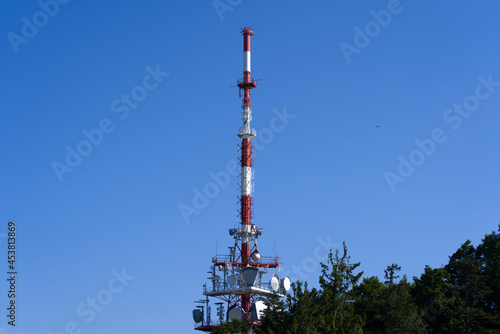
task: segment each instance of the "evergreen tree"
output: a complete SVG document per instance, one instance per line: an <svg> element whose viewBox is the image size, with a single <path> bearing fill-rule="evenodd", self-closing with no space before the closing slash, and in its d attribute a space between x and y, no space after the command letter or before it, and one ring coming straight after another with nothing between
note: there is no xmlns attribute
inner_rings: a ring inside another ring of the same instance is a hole
<svg viewBox="0 0 500 334"><path fill-rule="evenodd" d="M442 268L433 269L426 265L425 271L420 278L414 277L414 284L412 288L412 293L416 306L420 309L423 314L423 321L430 333L456 333L461 331L465 324L464 320L461 317L461 310L463 302L452 289L450 282L450 274Z"/></svg>
<svg viewBox="0 0 500 334"><path fill-rule="evenodd" d="M391 286L393 285L395 280L399 278L399 275L395 274L401 270L401 268L400 266L396 264L391 264L393 265L387 266L386 270L384 270L385 276L386 279L385 284Z"/></svg>
<svg viewBox="0 0 500 334"><path fill-rule="evenodd" d="M230 319L232 320L224 323L220 326L211 331L211 333L216 334L236 334L247 333L249 326L249 322L244 319Z"/></svg>
<svg viewBox="0 0 500 334"><path fill-rule="evenodd" d="M485 277L487 286L491 293L484 299L483 311L491 313L498 319L500 315L500 234L498 234L493 231L491 234L485 236L481 243L477 248L477 255L482 263L481 274ZM500 232L500 223L497 230ZM496 324L500 327L500 324Z"/></svg>
<svg viewBox="0 0 500 334"><path fill-rule="evenodd" d="M286 309L285 303L281 297L277 294L273 292L273 295L268 298L266 304L267 308L263 311L263 318L261 322L261 326L256 330L257 333L272 334L286 334L289 327L289 313Z"/></svg>
<svg viewBox="0 0 500 334"><path fill-rule="evenodd" d="M297 282L292 284L292 288L284 301L276 294L270 297L262 324L256 333L277 334L361 333L495 333L500 334L500 234L493 232L484 238L476 250L468 239L451 257L448 264L443 268L433 269L427 265L420 278L414 277L414 283L410 284L405 277L398 281L401 267L396 264L389 265L385 271L385 281L381 282L376 276L366 278L360 283L362 272L356 273L360 263L350 263L345 242L341 253L329 251L327 264L321 264L322 270L319 280L319 289L309 289L307 283ZM239 333L242 323L233 321L225 326L219 328L217 333Z"/></svg>
<svg viewBox="0 0 500 334"><path fill-rule="evenodd" d="M335 254L330 250L327 264L321 263L322 269L322 273L319 280L321 291L319 304L322 310L323 315L319 328L321 333L362 333L362 328L363 324L362 319L355 311L355 292L363 272L354 273L360 265L360 263L350 263L350 256L347 255L347 247L344 241L343 245L342 256L339 255L339 250L336 250Z"/></svg>
<svg viewBox="0 0 500 334"><path fill-rule="evenodd" d="M492 292L488 287L487 282L487 277L482 274L484 266L482 259L476 255L476 250L469 239L450 257L449 263L445 267L446 271L450 274L450 284L457 295L463 302L463 307L460 313L460 317L464 319L465 325L462 330L466 333L500 333L496 327L494 318L491 313L484 312L484 306Z"/></svg>
<svg viewBox="0 0 500 334"><path fill-rule="evenodd" d="M386 288L382 282L375 276L364 278L361 284L356 288L356 301L355 305L357 314L361 316L364 324L363 329L363 333L384 333L384 316L382 313L382 306L384 302L384 297L386 292Z"/></svg>
<svg viewBox="0 0 500 334"><path fill-rule="evenodd" d="M357 290L356 310L359 315L363 317L364 322L363 333L425 333L421 315L413 301L411 294L411 286L405 277L396 283L395 280L399 278L398 272L401 268L396 264L391 264L385 271L385 275L386 281L382 284L377 277L371 277L363 280Z"/></svg>
<svg viewBox="0 0 500 334"><path fill-rule="evenodd" d="M381 309L383 313L384 327L384 333L425 333L424 326L421 313L418 310L411 297L411 287L405 275L397 284L393 281L400 277L394 274L402 268L394 264L386 269L386 280L385 284L386 288L385 299Z"/></svg>

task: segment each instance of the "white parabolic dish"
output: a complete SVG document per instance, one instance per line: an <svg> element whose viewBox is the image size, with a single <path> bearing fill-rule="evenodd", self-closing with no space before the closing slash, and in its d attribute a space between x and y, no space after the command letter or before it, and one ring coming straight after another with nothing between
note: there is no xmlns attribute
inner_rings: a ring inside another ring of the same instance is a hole
<svg viewBox="0 0 500 334"><path fill-rule="evenodd" d="M291 284L290 279L287 277L286 277L281 280L281 286L286 292L290 290Z"/></svg>
<svg viewBox="0 0 500 334"><path fill-rule="evenodd" d="M280 284L279 279L277 275L273 275L270 281L271 288L275 291L277 291L279 290L279 286Z"/></svg>

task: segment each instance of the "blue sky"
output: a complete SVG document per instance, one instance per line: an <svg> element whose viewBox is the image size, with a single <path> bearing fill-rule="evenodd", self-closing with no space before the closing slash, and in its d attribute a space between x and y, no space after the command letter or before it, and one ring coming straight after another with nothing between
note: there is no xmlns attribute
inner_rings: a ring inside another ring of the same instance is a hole
<svg viewBox="0 0 500 334"><path fill-rule="evenodd" d="M353 261L360 261L365 277L382 274L387 265L397 262L408 277L421 275L426 264L439 268L467 238L477 245L485 234L497 229L500 186L499 130L500 83L498 2L492 1L425 2L421 1L291 1L283 3L239 1L108 1L5 1L0 4L2 116L0 127L2 139L0 247L4 255L3 273L6 277L7 221L17 222L17 326L9 326L2 310L0 333L34 333L194 333L191 312L202 291L216 246L221 254L233 243L226 230L237 224L237 177L226 179L227 167L238 155L236 131L241 124L241 103L235 83L242 75L242 26L252 26L252 76L260 82L252 92L254 125L258 133L255 160L255 223L264 229L259 242L261 253L277 252L283 262L283 273L316 284L325 249L346 242ZM0 287L1 310L8 305L6 281Z"/></svg>

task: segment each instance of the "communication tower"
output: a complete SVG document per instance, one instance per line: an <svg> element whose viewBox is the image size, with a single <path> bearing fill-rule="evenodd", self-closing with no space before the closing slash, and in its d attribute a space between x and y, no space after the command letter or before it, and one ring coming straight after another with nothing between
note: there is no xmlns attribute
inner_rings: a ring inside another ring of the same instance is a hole
<svg viewBox="0 0 500 334"><path fill-rule="evenodd" d="M241 165L240 176L240 220L238 227L229 229L229 235L234 238L234 246L228 247L229 254L223 255L216 254L212 259L212 264L208 272L210 283L203 286L204 299L198 301L199 305L193 312L193 318L195 322L195 329L208 332L234 318L247 319L250 325L248 332L252 333L252 329L259 325L266 307L265 299L275 293L282 294L290 289L290 279L286 277L280 280L278 276L279 266L279 256L262 256L258 250L257 239L262 233L262 229L252 223L253 187L253 152L252 139L258 134L250 125L252 118L250 91L256 87L256 82L251 76L251 38L253 31L251 27L245 27L240 31L244 41L243 78L237 81L237 85L243 94L242 116L243 126L238 130L237 135L242 141L240 146L241 154L240 161ZM210 298L215 298L221 301L217 303L217 320L213 321L211 315ZM272 275L268 282L263 276L268 273ZM223 308L226 303L226 312Z"/></svg>

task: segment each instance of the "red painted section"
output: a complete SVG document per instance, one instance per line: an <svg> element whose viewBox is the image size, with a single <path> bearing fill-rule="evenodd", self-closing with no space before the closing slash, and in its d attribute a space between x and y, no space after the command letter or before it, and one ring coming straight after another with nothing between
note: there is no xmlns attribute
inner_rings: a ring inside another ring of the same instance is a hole
<svg viewBox="0 0 500 334"><path fill-rule="evenodd" d="M250 36L252 35L248 34L245 34L244 37L244 52L251 51L250 46Z"/></svg>
<svg viewBox="0 0 500 334"><path fill-rule="evenodd" d="M242 142L242 152L241 163L241 167L250 167L253 165L252 156L253 151L251 141L250 139L243 139Z"/></svg>
<svg viewBox="0 0 500 334"><path fill-rule="evenodd" d="M251 72L245 71L244 74L244 81L245 83L249 83L251 82L250 73ZM248 88L250 88L249 86Z"/></svg>
<svg viewBox="0 0 500 334"><path fill-rule="evenodd" d="M252 28L243 28L241 32L241 33L244 37L244 51L250 51L250 39L253 34L253 32Z"/></svg>
<svg viewBox="0 0 500 334"><path fill-rule="evenodd" d="M252 197L249 195L243 195L245 196L241 196L241 220L243 224L250 225L251 223L251 215Z"/></svg>
<svg viewBox="0 0 500 334"><path fill-rule="evenodd" d="M246 266L246 265L250 263L250 243L246 242L248 243L242 243L241 250L242 263Z"/></svg>
<svg viewBox="0 0 500 334"><path fill-rule="evenodd" d="M246 319L249 320L250 318L250 295L248 294L243 294L242 297L241 304L242 308L245 312Z"/></svg>

